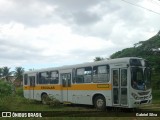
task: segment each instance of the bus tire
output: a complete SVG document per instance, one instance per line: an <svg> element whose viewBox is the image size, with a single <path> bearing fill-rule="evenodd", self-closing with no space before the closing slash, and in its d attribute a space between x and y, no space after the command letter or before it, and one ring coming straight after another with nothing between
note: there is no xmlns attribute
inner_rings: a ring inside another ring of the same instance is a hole
<svg viewBox="0 0 160 120"><path fill-rule="evenodd" d="M106 107L106 102L105 98L101 95L99 95L95 97L94 102L94 106L99 110L104 111Z"/></svg>
<svg viewBox="0 0 160 120"><path fill-rule="evenodd" d="M47 103L48 105L49 98L47 94L42 94L41 98L42 104L46 105Z"/></svg>

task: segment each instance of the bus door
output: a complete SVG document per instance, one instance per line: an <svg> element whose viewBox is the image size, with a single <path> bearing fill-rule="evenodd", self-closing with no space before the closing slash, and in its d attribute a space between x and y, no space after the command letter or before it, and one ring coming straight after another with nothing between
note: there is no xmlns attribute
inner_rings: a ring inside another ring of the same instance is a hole
<svg viewBox="0 0 160 120"><path fill-rule="evenodd" d="M70 70L66 70L60 73L60 77L62 85L62 101L65 102L71 102L72 101L71 92L69 89L71 88L71 77L72 79L71 75L71 71Z"/></svg>
<svg viewBox="0 0 160 120"><path fill-rule="evenodd" d="M112 69L112 87L113 85L112 90L112 96L113 106L127 106L128 104L128 96L127 98L128 93L127 90L128 92L127 88L128 90L127 83L128 85L127 80L127 68L119 68L115 69Z"/></svg>
<svg viewBox="0 0 160 120"><path fill-rule="evenodd" d="M36 79L36 74L31 74L33 75L28 75L29 81L29 99L34 99L34 92Z"/></svg>

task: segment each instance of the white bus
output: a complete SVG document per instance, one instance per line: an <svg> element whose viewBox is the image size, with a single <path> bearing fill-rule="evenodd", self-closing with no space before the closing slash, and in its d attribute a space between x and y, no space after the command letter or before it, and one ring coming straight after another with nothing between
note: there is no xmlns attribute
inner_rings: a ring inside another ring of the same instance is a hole
<svg viewBox="0 0 160 120"><path fill-rule="evenodd" d="M142 104L147 104L151 103L152 99L151 88L151 72L147 61L141 58L133 57L128 57L126 58L122 58L86 63L75 65L71 65L53 68L42 69L38 70L30 71L24 73L23 85L24 95L25 98L37 100L41 101L44 105L46 102L46 97L53 97L63 103L67 102L68 103L79 104L94 105L98 109L104 110L108 106L112 107L135 108Z"/></svg>

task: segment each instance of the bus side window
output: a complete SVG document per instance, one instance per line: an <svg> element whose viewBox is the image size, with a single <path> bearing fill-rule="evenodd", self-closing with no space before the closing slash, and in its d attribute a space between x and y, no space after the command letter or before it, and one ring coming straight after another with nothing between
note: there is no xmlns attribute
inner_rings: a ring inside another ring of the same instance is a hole
<svg viewBox="0 0 160 120"><path fill-rule="evenodd" d="M107 65L101 65L99 66L94 66L93 69L93 82L97 83L108 82L109 82L109 66Z"/></svg>
<svg viewBox="0 0 160 120"><path fill-rule="evenodd" d="M30 76L29 78L30 82L30 86L34 87L35 85L35 76Z"/></svg>
<svg viewBox="0 0 160 120"><path fill-rule="evenodd" d="M84 72L84 68L80 68L76 70L76 83L84 83L84 76L83 78Z"/></svg>
<svg viewBox="0 0 160 120"><path fill-rule="evenodd" d="M67 78L65 74L62 74L61 76L62 82L62 86L65 87L66 87L67 81L66 83L67 79Z"/></svg>
<svg viewBox="0 0 160 120"><path fill-rule="evenodd" d="M26 74L24 74L24 85L27 85L28 83L28 75Z"/></svg>
<svg viewBox="0 0 160 120"><path fill-rule="evenodd" d="M50 83L53 84L58 84L59 82L59 76L58 71L53 71L55 72L51 72L51 79Z"/></svg>
<svg viewBox="0 0 160 120"><path fill-rule="evenodd" d="M92 67L85 67L83 68L78 68L76 71L76 83L90 83L92 80Z"/></svg>
<svg viewBox="0 0 160 120"><path fill-rule="evenodd" d="M76 81L76 69L74 67L72 70L72 83L75 83Z"/></svg>
<svg viewBox="0 0 160 120"><path fill-rule="evenodd" d="M121 86L127 86L127 69L121 69Z"/></svg>
<svg viewBox="0 0 160 120"><path fill-rule="evenodd" d="M93 69L93 82L97 82L98 80L98 66L94 66Z"/></svg>
<svg viewBox="0 0 160 120"><path fill-rule="evenodd" d="M68 87L71 87L71 74L67 74L67 77Z"/></svg>
<svg viewBox="0 0 160 120"><path fill-rule="evenodd" d="M84 83L90 83L92 80L92 68L90 67L85 67L84 76Z"/></svg>
<svg viewBox="0 0 160 120"><path fill-rule="evenodd" d="M50 73L48 72L43 72L39 73L39 81L38 79L39 82L37 83L42 84L50 84Z"/></svg>

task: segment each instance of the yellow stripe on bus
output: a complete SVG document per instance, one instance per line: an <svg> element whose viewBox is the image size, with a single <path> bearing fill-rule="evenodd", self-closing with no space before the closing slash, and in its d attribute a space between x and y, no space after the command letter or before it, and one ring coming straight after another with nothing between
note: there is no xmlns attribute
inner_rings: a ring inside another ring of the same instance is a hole
<svg viewBox="0 0 160 120"><path fill-rule="evenodd" d="M34 87L30 86L24 86L23 89L26 90L34 90L32 89L37 90L111 90L111 84L74 84L69 87L65 87L61 85L38 85Z"/></svg>

